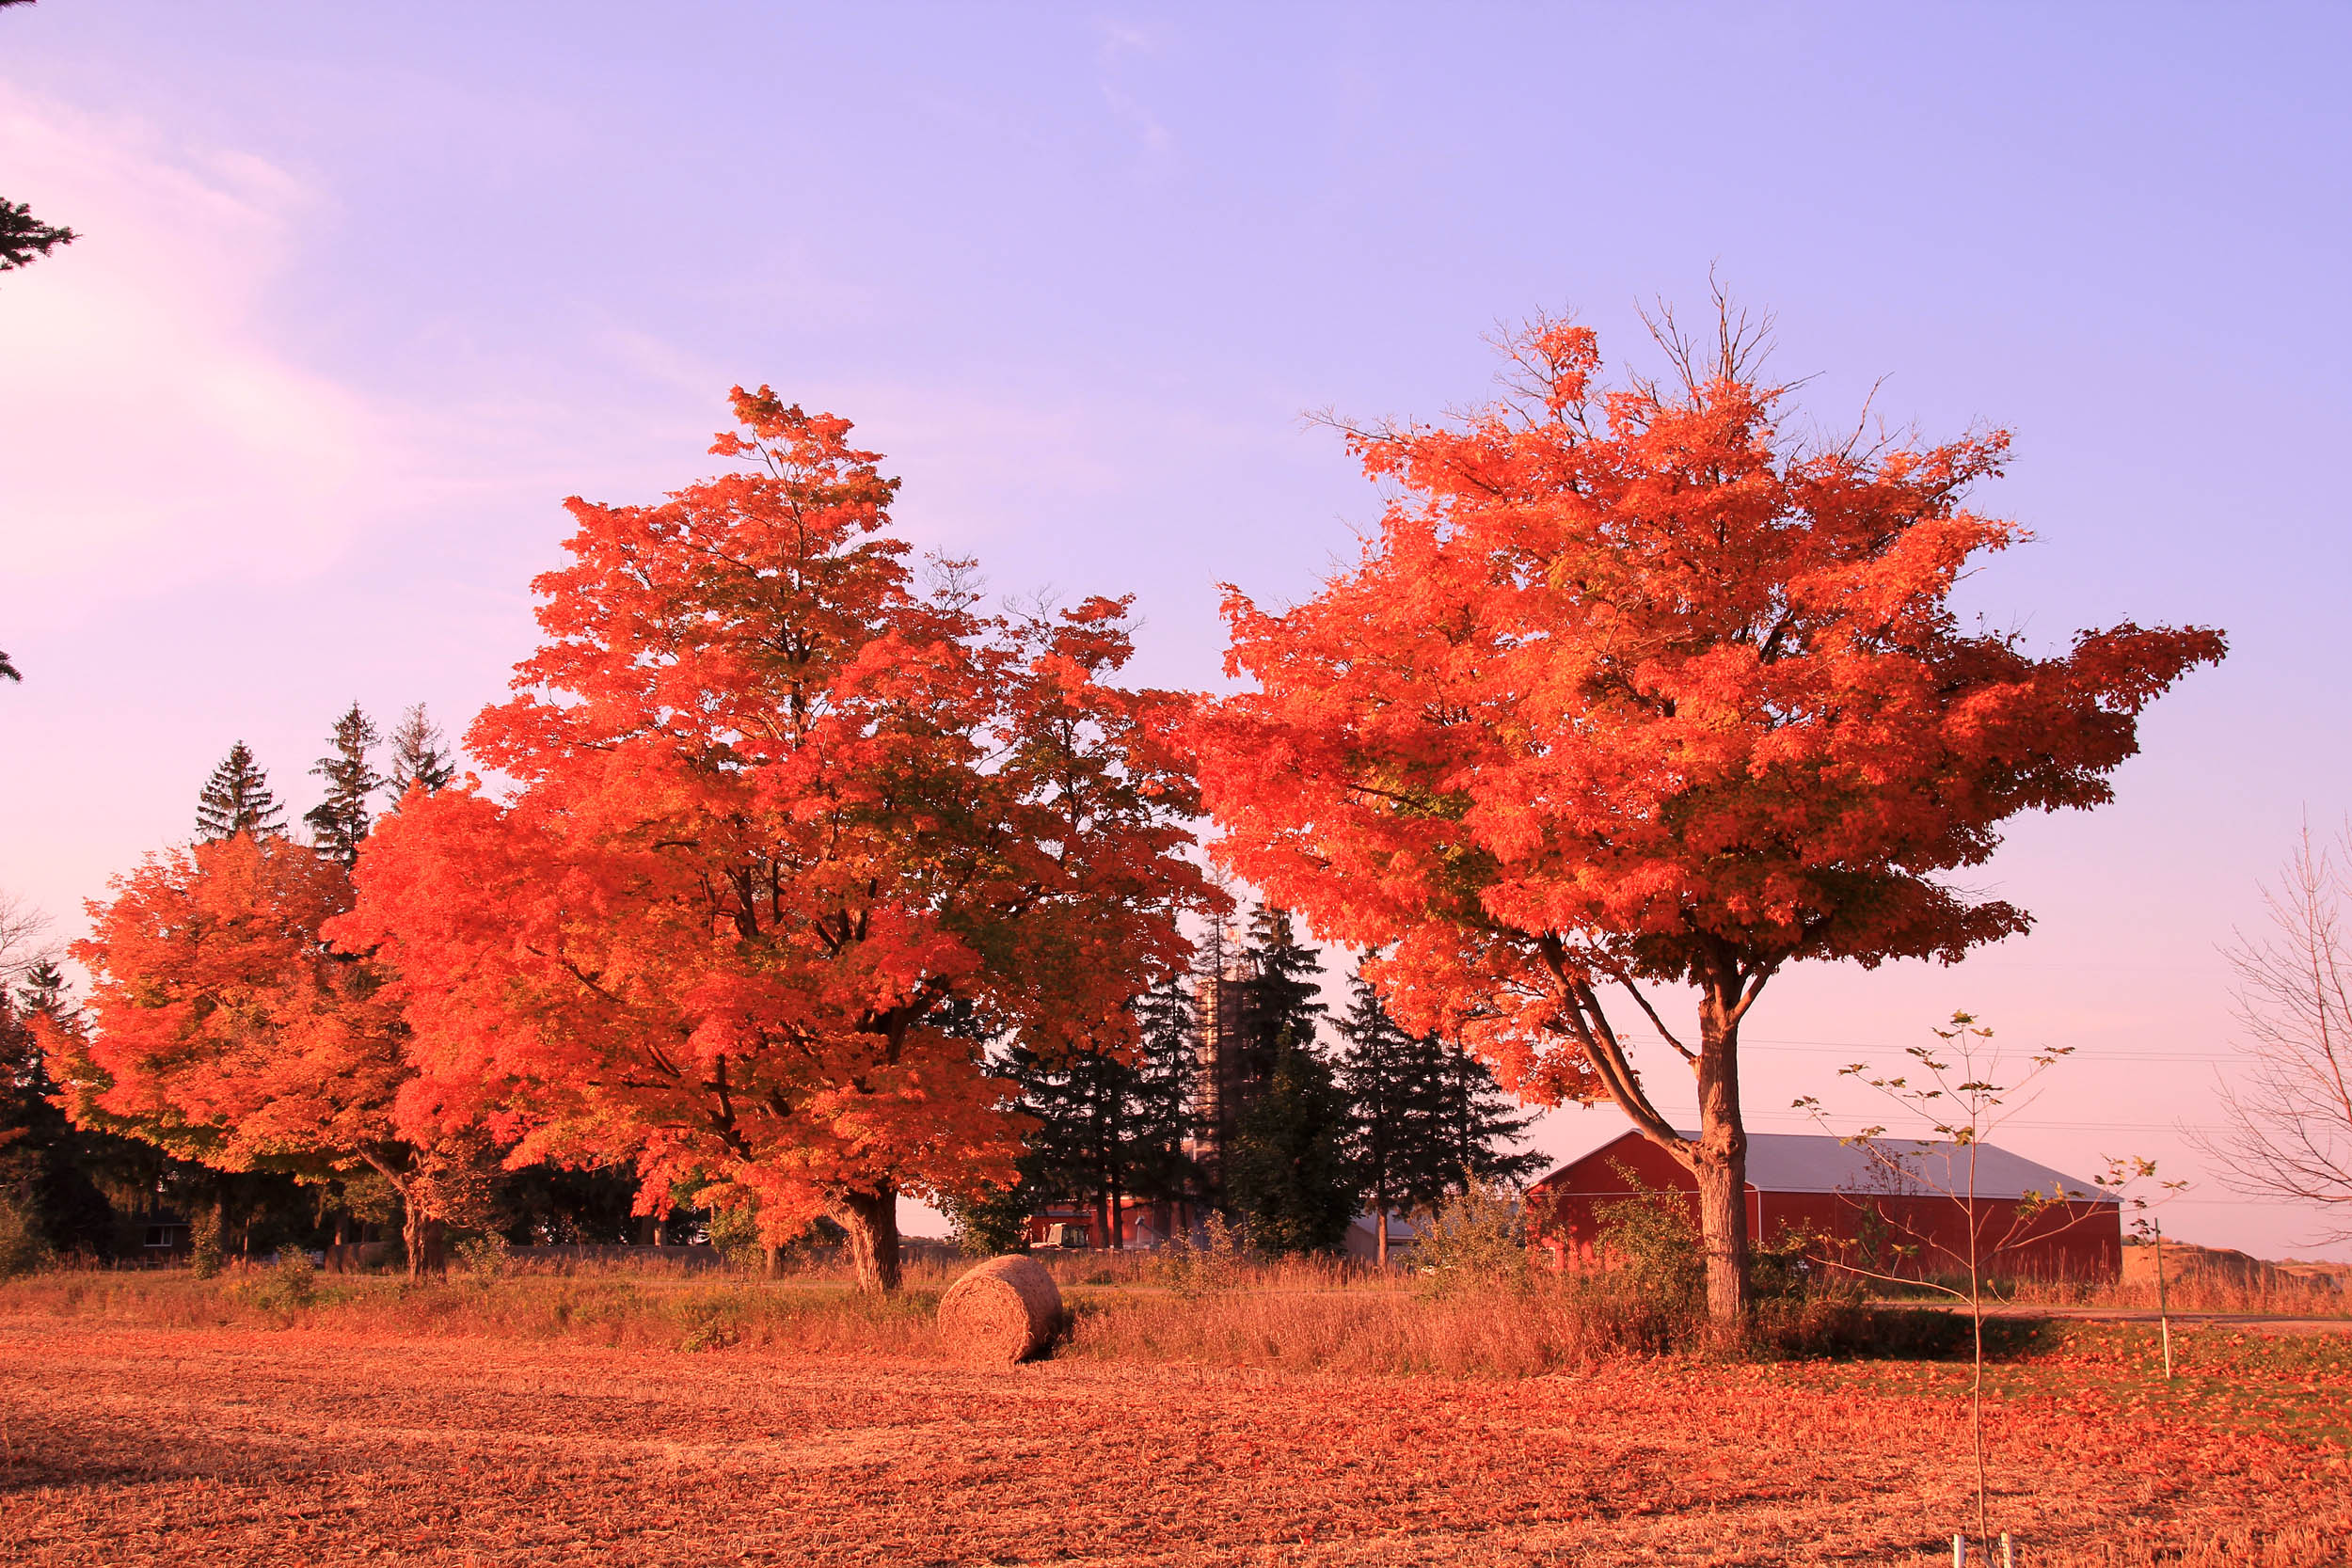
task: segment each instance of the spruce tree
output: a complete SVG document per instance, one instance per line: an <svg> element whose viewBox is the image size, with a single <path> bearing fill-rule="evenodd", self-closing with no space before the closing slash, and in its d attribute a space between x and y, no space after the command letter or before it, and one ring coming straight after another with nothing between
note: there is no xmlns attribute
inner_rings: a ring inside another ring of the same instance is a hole
<svg viewBox="0 0 2352 1568"><path fill-rule="evenodd" d="M1339 1030L1346 1043L1338 1076L1349 1111L1346 1143L1352 1179L1376 1216L1393 1210L1431 1207L1471 1181L1520 1181L1546 1163L1541 1152L1512 1150L1534 1117L1518 1113L1483 1060L1437 1036L1415 1037L1394 1022L1360 972L1351 978L1353 1004ZM1382 1225L1378 1251L1385 1261L1387 1238Z"/></svg>
<svg viewBox="0 0 2352 1568"><path fill-rule="evenodd" d="M1394 1022L1360 972L1351 977L1352 1006L1338 1029L1344 1042L1337 1078L1348 1110L1345 1147L1352 1180L1375 1220L1377 1260L1387 1262L1387 1218L1394 1210L1430 1203L1449 1180L1438 1151L1446 1140L1440 1100L1441 1066L1428 1040L1413 1036Z"/></svg>
<svg viewBox="0 0 2352 1568"><path fill-rule="evenodd" d="M1346 1110L1327 1062L1311 1043L1286 1035L1278 1044L1265 1087L1242 1114L1238 1136L1227 1161L1227 1190L1253 1248L1271 1253L1333 1252L1343 1243L1354 1206L1343 1140Z"/></svg>
<svg viewBox="0 0 2352 1568"><path fill-rule="evenodd" d="M371 767L367 752L380 737L356 701L333 726L330 752L310 771L326 780L326 799L303 817L311 829L317 852L348 867L355 864L371 825L369 796L386 782Z"/></svg>
<svg viewBox="0 0 2352 1568"><path fill-rule="evenodd" d="M1226 1201L1246 1225L1251 1244L1271 1252L1330 1251L1343 1243L1354 1202L1343 1147L1345 1106L1316 1037L1326 1006L1319 998L1320 959L1313 949L1298 942L1288 911L1261 905L1249 926L1248 975L1240 985L1246 1097L1223 1171Z"/></svg>
<svg viewBox="0 0 2352 1568"><path fill-rule="evenodd" d="M1314 949L1297 942L1290 911L1261 904L1251 914L1247 953L1251 976L1243 983L1241 1032L1249 1059L1246 1077L1267 1083L1285 1042L1312 1047L1326 1006L1319 994L1320 959Z"/></svg>
<svg viewBox="0 0 2352 1568"><path fill-rule="evenodd" d="M412 786L422 787L429 795L448 786L455 778L454 756L446 750L442 731L429 721L424 705L419 703L407 709L392 735L390 771L388 781L390 809L396 812L401 800Z"/></svg>
<svg viewBox="0 0 2352 1568"><path fill-rule="evenodd" d="M261 838L284 832L283 810L269 788L266 777L245 742L239 739L209 779L201 794L197 817L197 834L201 841L223 840L242 832Z"/></svg>
<svg viewBox="0 0 2352 1568"><path fill-rule="evenodd" d="M1172 981L1136 1000L1136 1037L1129 1055L1095 1049L1065 1057L1042 1058L1017 1041L1005 1053L1001 1071L1019 1085L1018 1108L1038 1121L1023 1164L1025 1184L1032 1189L1029 1212L1055 1198L1089 1204L1103 1245L1118 1244L1126 1200L1181 1199L1194 1192L1198 1175L1183 1146L1191 1127L1191 1089L1196 1053L1188 1000Z"/></svg>
<svg viewBox="0 0 2352 1568"><path fill-rule="evenodd" d="M41 955L27 964L14 994L0 987L0 1206L12 1209L37 1231L47 1250L112 1257L118 1250L114 1211L92 1169L103 1170L107 1146L122 1141L74 1128L58 1106L59 1087L52 1078L34 1026L39 1018L70 1023L72 1013L64 974L51 958Z"/></svg>
<svg viewBox="0 0 2352 1568"><path fill-rule="evenodd" d="M1440 1054L1439 1102L1445 1154L1456 1191L1464 1179L1518 1184L1549 1163L1540 1150L1515 1151L1513 1148L1535 1120L1535 1113L1520 1111L1484 1061L1460 1045L1432 1040Z"/></svg>

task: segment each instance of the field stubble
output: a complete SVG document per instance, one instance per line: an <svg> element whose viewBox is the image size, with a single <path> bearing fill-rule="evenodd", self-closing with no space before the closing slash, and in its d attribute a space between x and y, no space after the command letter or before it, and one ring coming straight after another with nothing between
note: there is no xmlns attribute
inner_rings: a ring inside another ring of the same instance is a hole
<svg viewBox="0 0 2352 1568"><path fill-rule="evenodd" d="M636 1562L1892 1563L1943 1560L1963 1509L1962 1365L1926 1360L1724 1363L1607 1352L1565 1299L1540 1291L1442 1297L1307 1271L1186 1291L1067 1279L1074 1325L1054 1361L1005 1371L953 1367L930 1326L939 1280L881 1302L819 1280L764 1284L602 1274L462 1279L416 1289L389 1279L321 1277L298 1304L271 1275L203 1283L175 1275L53 1275L0 1287L0 1557L13 1562ZM2164 1385L2144 1329L2074 1324L2006 1330L1995 1394L1995 1528L2014 1530L2036 1564L2352 1563L2352 1475L2344 1468L2352 1343L2198 1330L2183 1336L2183 1378Z"/></svg>

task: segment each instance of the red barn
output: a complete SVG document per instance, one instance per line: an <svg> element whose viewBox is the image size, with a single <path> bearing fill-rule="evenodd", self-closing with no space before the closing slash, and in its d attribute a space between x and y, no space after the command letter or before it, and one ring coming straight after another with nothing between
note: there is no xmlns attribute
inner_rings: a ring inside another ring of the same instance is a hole
<svg viewBox="0 0 2352 1568"><path fill-rule="evenodd" d="M1969 1193L1973 1153L1976 1227L1983 1271L1990 1275L2111 1280L2120 1276L2122 1254L2119 1200L2097 1187L1992 1146L1882 1138L1867 1148L1826 1135L1753 1134L1749 1141L1746 1193L1750 1236L1768 1246L1792 1235L1816 1235L1837 1259L1875 1272L1911 1276L1965 1275L1969 1240L1969 1208L1955 1196ZM1608 1205L1645 1190L1681 1194L1696 1224L1696 1183L1677 1161L1637 1132L1630 1132L1537 1181L1526 1196L1530 1240L1556 1267L1589 1266L1605 1256L1599 1229Z"/></svg>

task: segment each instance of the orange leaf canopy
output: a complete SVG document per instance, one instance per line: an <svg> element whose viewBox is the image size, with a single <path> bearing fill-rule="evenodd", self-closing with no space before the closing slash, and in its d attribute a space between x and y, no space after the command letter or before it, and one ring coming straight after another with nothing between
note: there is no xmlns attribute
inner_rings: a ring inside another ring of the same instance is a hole
<svg viewBox="0 0 2352 1568"><path fill-rule="evenodd" d="M47 1024L46 1046L76 1122L143 1136L177 1156L229 1169L278 1168L313 1177L366 1162L397 1167L408 1155L395 1124L395 1101L407 1076L401 1018L376 964L331 950L319 936L324 923L349 906L352 889L342 867L282 838L242 834L151 857L112 884L114 898L90 905L94 932L72 950L94 977L85 1029Z"/></svg>
<svg viewBox="0 0 2352 1568"><path fill-rule="evenodd" d="M1184 959L1176 915L1205 895L1180 823L1195 805L1188 770L1164 739L1178 699L1107 684L1130 653L1121 601L1020 619L982 616L955 562L918 593L886 517L896 488L839 419L786 406L767 389L733 394L742 429L712 448L744 466L647 507L572 502L571 564L536 579L545 644L516 670L516 698L479 716L468 745L518 785L504 803L476 790L413 799L369 841L351 932L397 958L424 1077L408 1106L419 1118L495 1112L527 1158L639 1159L650 1202L679 1180L730 1183L755 1198L771 1240L791 1233L843 1195L910 1188L942 1194L1009 1180L1019 1139L972 1037L1015 1027L1046 1049L1122 1028L1126 1000Z"/></svg>
<svg viewBox="0 0 2352 1568"><path fill-rule="evenodd" d="M1289 612L1268 612L1229 588L1230 669L1258 688L1214 705L1199 725L1203 789L1232 866L1333 940L1396 947L1378 972L1408 1026L1460 1029L1521 1089L1549 1100L1600 1092L1572 1026L1578 983L1645 978L1699 984L1726 1019L1788 960L1958 957L2028 926L2025 911L1958 889L1942 874L1986 861L2013 813L2094 806L2109 798L2108 773L2135 752L2138 710L2192 666L2222 657L2217 632L2116 626L2040 657L2010 635L1963 629L1948 600L1967 564L2023 538L2016 525L1968 511L1963 492L2000 467L2008 438L1996 431L1942 446L1797 451L1775 427L1780 390L1756 382L1728 353L1711 372L1600 391L1595 335L1570 324L1538 323L1508 344L1516 394L1452 427L1352 432L1351 448L1392 497L1359 563Z"/></svg>

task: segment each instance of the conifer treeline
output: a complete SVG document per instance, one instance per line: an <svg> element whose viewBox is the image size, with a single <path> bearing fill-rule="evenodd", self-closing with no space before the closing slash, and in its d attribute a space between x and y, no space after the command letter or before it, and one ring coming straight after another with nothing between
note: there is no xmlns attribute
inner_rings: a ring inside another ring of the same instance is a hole
<svg viewBox="0 0 2352 1568"><path fill-rule="evenodd" d="M998 1069L1036 1126L1016 1190L956 1208L952 1218L977 1248L1016 1245L1029 1218L1049 1206L1085 1209L1097 1242L1117 1233L1112 1221L1127 1201L1186 1204L1230 1215L1259 1249L1286 1253L1337 1249L1356 1213L1388 1214L1433 1205L1471 1180L1520 1180L1541 1166L1543 1156L1514 1148L1533 1117L1518 1112L1482 1061L1438 1037L1411 1036L1390 1017L1361 974L1350 975L1352 1007L1327 1042L1318 953L1299 942L1285 911L1260 907L1244 934L1213 931L1193 979L1154 989L1136 1003L1136 1045L1132 1059L1101 1053L1045 1062L1016 1042L1000 1051ZM1227 1059L1214 1062L1208 1031Z"/></svg>

